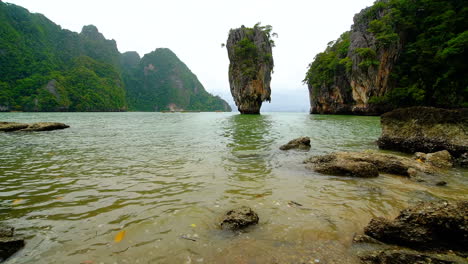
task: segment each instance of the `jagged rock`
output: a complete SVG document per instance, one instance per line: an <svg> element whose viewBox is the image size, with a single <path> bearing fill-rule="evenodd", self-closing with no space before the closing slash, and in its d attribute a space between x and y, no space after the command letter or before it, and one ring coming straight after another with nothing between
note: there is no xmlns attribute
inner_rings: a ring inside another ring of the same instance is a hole
<svg viewBox="0 0 468 264"><path fill-rule="evenodd" d="M25 243L24 239L19 239L14 237L14 228L10 228L0 227L0 262L1 262L7 259L15 253L24 247Z"/></svg>
<svg viewBox="0 0 468 264"><path fill-rule="evenodd" d="M69 128L69 126L65 124L61 123L51 122L41 122L28 124L12 122L0 122L0 131L8 132L19 131L48 131L62 129Z"/></svg>
<svg viewBox="0 0 468 264"><path fill-rule="evenodd" d="M448 151L444 150L443 151L439 151L434 153L424 154L426 153L419 152L415 153L416 158L424 162L426 162L434 166L441 168L449 168L453 166L452 157Z"/></svg>
<svg viewBox="0 0 468 264"><path fill-rule="evenodd" d="M382 135L377 142L379 148L383 149L396 150L409 153L422 152L426 153L447 150L455 159L468 153L468 116L468 108L455 110L451 110L429 107L411 107L409 108L402 108L383 114L381 118Z"/></svg>
<svg viewBox="0 0 468 264"><path fill-rule="evenodd" d="M235 230L239 230L258 223L259 219L258 215L249 207L244 206L239 208L228 211L225 216L220 225L222 229Z"/></svg>
<svg viewBox="0 0 468 264"><path fill-rule="evenodd" d="M389 220L381 217L372 219L368 225L364 230L365 234L382 242L416 249L429 250L445 250L466 251L468 243L468 201L450 202L442 201L432 202L420 203L417 205L401 211L399 216L393 220Z"/></svg>
<svg viewBox="0 0 468 264"><path fill-rule="evenodd" d="M280 149L283 150L296 149L309 150L311 146L310 143L310 138L308 137L301 137L290 141L286 144L281 146Z"/></svg>
<svg viewBox="0 0 468 264"><path fill-rule="evenodd" d="M231 93L239 111L243 114L259 114L262 102L266 101L270 102L271 89L270 88L271 74L274 64L272 54L272 42L270 38L270 33L271 27L263 27L256 25L252 28L247 28L243 26L240 28L230 30L228 39L226 45L230 62L229 69L229 78Z"/></svg>
<svg viewBox="0 0 468 264"><path fill-rule="evenodd" d="M337 152L335 153L312 157L304 162L311 165L307 166L320 173L341 176L364 177L377 177L379 173L386 173L399 175L409 177L415 177L420 175L433 173L435 168L428 164L419 162L413 159L389 154L384 154L372 152Z"/></svg>

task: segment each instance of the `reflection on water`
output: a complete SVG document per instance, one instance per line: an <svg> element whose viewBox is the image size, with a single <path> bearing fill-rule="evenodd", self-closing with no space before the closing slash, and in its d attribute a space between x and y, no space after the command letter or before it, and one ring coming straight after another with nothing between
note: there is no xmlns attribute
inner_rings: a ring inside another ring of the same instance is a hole
<svg viewBox="0 0 468 264"><path fill-rule="evenodd" d="M261 115L235 115L229 117L227 123L224 134L229 140L227 146L230 152L226 157L223 163L224 167L229 179L228 184L230 188L226 190L226 196L235 199L242 198L244 195L246 199L271 193L271 190L263 190L267 192L259 193L257 192L265 187L265 178L269 177L272 170L270 162L270 152L274 138L271 135L271 116Z"/></svg>
<svg viewBox="0 0 468 264"><path fill-rule="evenodd" d="M72 127L66 130L38 133L0 133L0 221L16 227L17 231L28 238L26 248L6 263L77 263L89 261L96 263L283 263L358 263L349 252L352 236L359 231L375 216L395 216L399 210L420 200L461 199L468 195L466 170L452 169L445 180L449 183L446 187L425 186L397 176L383 175L374 179L355 179L319 175L306 169L301 162L311 155L343 150L348 151L376 149L374 142L380 133L378 117L312 116L307 114L275 113L253 116L244 116L227 113L0 113L0 120L21 122L54 121L67 123ZM260 216L260 224L239 234L221 231L218 226L221 216L226 210L241 205L251 206ZM310 136L312 147L310 151L279 151L279 146L298 136ZM127 234L120 243L114 242L114 236L124 229ZM290 207L288 201L299 202L303 207Z"/></svg>

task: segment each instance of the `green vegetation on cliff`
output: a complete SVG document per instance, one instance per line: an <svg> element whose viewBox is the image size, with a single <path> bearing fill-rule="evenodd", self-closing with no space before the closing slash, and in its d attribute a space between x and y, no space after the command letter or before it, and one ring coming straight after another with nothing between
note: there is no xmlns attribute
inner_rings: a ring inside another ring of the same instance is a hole
<svg viewBox="0 0 468 264"><path fill-rule="evenodd" d="M159 48L140 59L137 53L133 52L127 52L122 55L123 77L126 84L128 101L130 110L151 111L174 110L211 111L231 111L230 106L223 100L219 97L209 94L204 88L197 78L190 70L171 50L164 48Z"/></svg>
<svg viewBox="0 0 468 264"><path fill-rule="evenodd" d="M468 15L468 8L464 0L423 0L419 1L403 0L387 0L385 1L376 1L373 6L364 10L356 18L353 27L357 36L350 36L350 32L346 32L336 41L331 43L323 53L318 54L310 65L304 81L313 89L326 86L330 87L334 85L339 77L356 80L362 76L376 74L365 78L388 78L388 86L381 95L377 92L369 99L368 104L386 105L392 108L404 106L421 105L450 108L457 107L468 107L468 80L466 76L466 59L468 55L468 30L466 22ZM367 39L375 40L366 47L350 49L350 43L359 41L359 34L368 34ZM395 62L386 68L378 68L381 63L389 63L388 54L395 54ZM353 83L349 81L347 90L351 91ZM364 28L366 33L359 32ZM353 65L359 66L355 69ZM389 68L390 72L385 73ZM397 51L393 53L392 49Z"/></svg>
<svg viewBox="0 0 468 264"><path fill-rule="evenodd" d="M190 79L197 78L172 54L180 64L174 65L161 61L152 61L153 65L158 65L160 71L152 80L157 84L172 77L174 82L167 81L162 88L156 85L149 85L142 72L134 75L133 71L138 71L139 56L135 53L138 58L133 57L133 66L129 66L128 55L119 53L115 41L106 39L94 25L84 26L80 34L63 29L40 14L32 14L22 7L0 1L0 111L16 110L21 111L126 111L129 104L132 110L148 111L155 110L154 106L158 105L157 110L169 110L169 104L176 104L179 109L208 111L213 110L230 111L229 106L220 98L208 94L200 83ZM163 74L170 74L172 69L177 73L169 76ZM140 90L149 92L142 97ZM157 59L166 60L165 56ZM181 83L177 82L179 76ZM196 91L186 92L191 89ZM163 67L173 67L168 69Z"/></svg>

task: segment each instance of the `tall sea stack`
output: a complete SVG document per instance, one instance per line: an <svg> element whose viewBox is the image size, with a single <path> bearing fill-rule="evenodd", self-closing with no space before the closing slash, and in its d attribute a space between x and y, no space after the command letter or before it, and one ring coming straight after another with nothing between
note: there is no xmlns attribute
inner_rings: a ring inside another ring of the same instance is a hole
<svg viewBox="0 0 468 264"><path fill-rule="evenodd" d="M271 101L270 95L271 91L270 87L271 75L274 65L272 54L272 48L275 44L271 39L271 26L260 26L257 24L252 28L247 28L243 26L240 28L230 30L228 39L226 45L230 62L229 71L229 78L231 93L236 104L241 114L259 114L261 106L263 101Z"/></svg>

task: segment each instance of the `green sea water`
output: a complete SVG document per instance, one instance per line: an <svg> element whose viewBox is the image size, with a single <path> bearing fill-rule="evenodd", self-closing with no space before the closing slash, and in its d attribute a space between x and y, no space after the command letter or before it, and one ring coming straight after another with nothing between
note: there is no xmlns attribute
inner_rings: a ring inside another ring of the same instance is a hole
<svg viewBox="0 0 468 264"><path fill-rule="evenodd" d="M411 181L403 177L383 174L373 180L319 175L306 168L303 161L310 156L338 151L378 150L375 142L380 134L379 117L309 115L305 113L268 113L252 117L231 113L0 113L0 121L32 122L47 121L63 122L70 125L69 129L48 132L16 133L0 133L0 223L16 227L17 233L27 238L25 248L5 263L13 263L358 263L351 250L352 239L374 216L395 217L401 209L420 201L440 199L454 200L466 198L468 194L467 170L453 169L443 176L448 185L444 187L431 186ZM218 225L225 211L242 205L252 207L260 217L259 224L239 234L220 230ZM299 136L310 136L312 147L310 151L280 151L279 146ZM287 205L290 200L304 205L300 207ZM126 233L120 242L116 242L116 235Z"/></svg>

